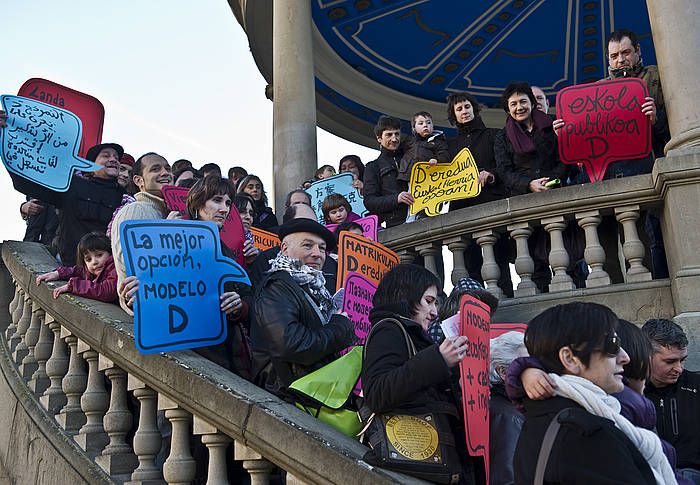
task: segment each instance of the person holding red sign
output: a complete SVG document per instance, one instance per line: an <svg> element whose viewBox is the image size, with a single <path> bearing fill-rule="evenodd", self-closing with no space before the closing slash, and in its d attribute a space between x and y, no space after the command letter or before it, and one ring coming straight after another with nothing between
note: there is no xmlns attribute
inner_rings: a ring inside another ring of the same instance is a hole
<svg viewBox="0 0 700 485"><path fill-rule="evenodd" d="M426 331L437 316L437 294L441 286L436 276L424 268L411 264L400 264L387 273L381 281L373 298L373 308L369 314L372 330L366 343L362 372L362 383L366 409L360 414L387 413L420 416L427 414L434 416L439 443L444 444L442 457L449 469L460 475L460 483L479 483L475 477L474 464L466 449L464 426L458 402L458 394L452 387L452 372L465 355L467 344L465 336L445 339L440 345L433 343ZM394 468L411 475L411 467L417 467L420 461L419 457L426 458L424 449L418 450L407 444L403 452L410 464L407 468ZM368 463L381 466L372 450L363 457ZM415 356L409 353L404 331L415 348ZM369 441L373 442L373 436L369 436Z"/></svg>

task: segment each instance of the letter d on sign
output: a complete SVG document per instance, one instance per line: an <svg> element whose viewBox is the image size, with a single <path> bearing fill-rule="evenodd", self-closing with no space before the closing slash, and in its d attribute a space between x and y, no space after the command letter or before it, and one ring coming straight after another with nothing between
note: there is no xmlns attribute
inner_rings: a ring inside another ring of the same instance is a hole
<svg viewBox="0 0 700 485"><path fill-rule="evenodd" d="M170 304L168 305L169 325L169 333L172 334L181 332L187 327L188 323L188 317L185 311L181 308L175 305ZM181 321L179 323L175 323L176 319Z"/></svg>

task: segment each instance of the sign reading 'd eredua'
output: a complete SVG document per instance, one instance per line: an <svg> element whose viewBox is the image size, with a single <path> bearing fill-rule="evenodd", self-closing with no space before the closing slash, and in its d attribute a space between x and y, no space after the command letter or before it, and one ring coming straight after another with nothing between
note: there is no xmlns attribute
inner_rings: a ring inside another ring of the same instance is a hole
<svg viewBox="0 0 700 485"><path fill-rule="evenodd" d="M348 275L352 272L357 273L376 285L380 282L383 276L400 262L398 255L381 244L350 232L345 231L340 234L338 246L338 258L337 289L341 288Z"/></svg>
<svg viewBox="0 0 700 485"><path fill-rule="evenodd" d="M613 162L621 160L631 160L645 157L651 152L651 122L642 112L641 107L647 95L647 87L643 80L636 78L621 79L565 88L557 94L557 116L565 122L559 133L559 152L562 162L572 164L583 164L590 180L596 182L603 179L607 166Z"/></svg>
<svg viewBox="0 0 700 485"><path fill-rule="evenodd" d="M227 280L251 285L248 277L242 267L233 260L222 256L218 229L213 222L174 220L151 221L124 221L120 227L121 238L127 275L138 277L139 287L134 305L134 333L137 349L143 353L152 353L186 349L219 344L226 339L226 316L220 309L219 297Z"/></svg>
<svg viewBox="0 0 700 485"><path fill-rule="evenodd" d="M68 190L73 173L77 170L87 172L99 170L102 166L76 156L81 138L82 127L80 119L70 111L41 102L17 96L3 95L0 99L3 108L7 114L7 127L0 131L0 155L4 164L8 171L43 186L58 192L64 192Z"/></svg>

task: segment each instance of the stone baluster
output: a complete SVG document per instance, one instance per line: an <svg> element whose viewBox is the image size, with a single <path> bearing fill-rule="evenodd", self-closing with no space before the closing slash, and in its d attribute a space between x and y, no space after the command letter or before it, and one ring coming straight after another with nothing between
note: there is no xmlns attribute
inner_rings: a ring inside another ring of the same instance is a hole
<svg viewBox="0 0 700 485"><path fill-rule="evenodd" d="M536 285L532 280L532 276L534 272L534 262L529 252L528 239L533 231L529 224L528 222L509 225L507 228L513 238L516 242L516 250L515 269L521 280L517 288L514 292L515 297L531 296L539 293Z"/></svg>
<svg viewBox="0 0 700 485"><path fill-rule="evenodd" d="M38 302L33 302L32 307L32 314L29 326L25 334L24 341L27 347L27 351L21 362L19 369L20 373L25 380L29 380L38 367L38 363L34 355L34 351L39 339L39 335L45 314L44 310L39 306Z"/></svg>
<svg viewBox="0 0 700 485"><path fill-rule="evenodd" d="M264 458L257 452L238 441L234 441L234 455L235 459L242 462L244 469L250 474L251 485L268 485L270 474L274 468L273 464Z"/></svg>
<svg viewBox="0 0 700 485"><path fill-rule="evenodd" d="M540 221L549 234L550 238L551 247L549 255L549 263L552 268L554 274L549 287L550 292L571 290L575 288L573 281L566 272L569 265L570 259L563 242L563 232L566 228L567 224L563 216L554 216L556 217L545 218Z"/></svg>
<svg viewBox="0 0 700 485"><path fill-rule="evenodd" d="M466 268L465 257L465 251L469 243L468 239L464 236L458 236L458 237L447 239L444 241L448 248L452 252L453 258L453 269L451 275L451 280L454 286L462 278L469 276L468 269Z"/></svg>
<svg viewBox="0 0 700 485"><path fill-rule="evenodd" d="M306 481L295 476L288 472L286 475L286 477L285 481L286 485L308 485L311 483Z"/></svg>
<svg viewBox="0 0 700 485"><path fill-rule="evenodd" d="M500 269L496 261L494 247L498 237L496 233L492 230L486 230L472 234L482 251L482 257L483 261L481 271L482 277L488 291L498 298L502 297L503 293L500 287L498 287L498 281L501 275Z"/></svg>
<svg viewBox="0 0 700 485"><path fill-rule="evenodd" d="M75 438L80 447L91 456L99 454L109 441L108 437L103 427L103 418L109 406L109 395L105 388L104 377L99 370L98 363L99 354L95 351L83 340L78 340L77 348L79 353L87 363L88 367L87 385L80 400L82 410L86 417L86 421Z"/></svg>
<svg viewBox="0 0 700 485"><path fill-rule="evenodd" d="M190 451L190 423L192 419L192 415L188 412L180 407L179 404L162 394L158 394L158 408L165 411L165 416L171 424L172 428L170 447L170 453L163 466L163 476L169 485L183 485L188 484L195 478L196 468L196 463Z"/></svg>
<svg viewBox="0 0 700 485"><path fill-rule="evenodd" d="M402 249L397 252L398 255L400 259L400 263L403 264L409 264L413 262L415 258L415 251L411 249Z"/></svg>
<svg viewBox="0 0 700 485"><path fill-rule="evenodd" d="M15 286L15 290L13 299L12 299L8 308L9 311L9 315L12 317L19 303L21 295L20 292L20 288L17 284L16 280L13 279L13 283Z"/></svg>
<svg viewBox="0 0 700 485"><path fill-rule="evenodd" d="M623 227L624 236L623 253L629 267L626 272L625 282L633 282L650 281L652 277L651 273L642 263L645 253L645 248L639 237L636 223L640 215L640 208L638 205L619 207L614 208L617 221L621 223Z"/></svg>
<svg viewBox="0 0 700 485"><path fill-rule="evenodd" d="M26 293L21 316L17 323L15 333L11 336L9 341L10 349L13 353L14 362L19 363L24 357L26 355L27 349L26 345L23 340L31 321L32 309L32 301ZM21 351L18 355L17 350L20 347Z"/></svg>
<svg viewBox="0 0 700 485"><path fill-rule="evenodd" d="M133 448L138 460L138 466L131 476L131 480L125 485L139 485L163 483L161 470L155 464L156 457L161 448L162 437L157 425L157 398L158 394L132 375L128 375L127 380L128 390L132 390L139 403L139 415L138 428L133 439Z"/></svg>
<svg viewBox="0 0 700 485"><path fill-rule="evenodd" d="M12 345L11 339L17 331L17 325L22 315L24 306L25 294L22 288L18 286L16 292L17 290L18 295L17 299L15 303L15 307L11 314L11 322L5 332L6 338L11 351L14 347Z"/></svg>
<svg viewBox="0 0 700 485"><path fill-rule="evenodd" d="M587 277L586 282L586 287L597 287L610 285L611 281L609 275L603 268L605 260L605 252L599 241L597 228L601 221L600 211L596 210L575 213L579 226L584 229L586 244L584 255L585 260L591 268L591 271Z"/></svg>
<svg viewBox="0 0 700 485"><path fill-rule="evenodd" d="M420 255L424 258L424 267L432 273L439 278L436 260L436 256L441 249L441 244L438 242L432 242L415 247Z"/></svg>
<svg viewBox="0 0 700 485"><path fill-rule="evenodd" d="M193 423L193 434L197 435L201 435L201 441L207 448L209 455L207 477L206 485L230 485L227 476L227 469L226 452L229 445L232 441L227 435L219 432L217 428L195 415Z"/></svg>
<svg viewBox="0 0 700 485"><path fill-rule="evenodd" d="M97 464L109 475L131 474L137 465L138 461L130 446L126 442L126 435L131 429L133 422L133 417L127 406L127 375L125 371L118 367L113 362L102 355L98 355L99 370L105 372L111 383L111 390L109 408L104 417L103 423L104 429L109 438L109 443L103 450L100 456L95 457Z"/></svg>
<svg viewBox="0 0 700 485"><path fill-rule="evenodd" d="M49 324L55 320L51 315L45 314L40 330L38 341L34 349L34 353L37 363L37 368L31 377L29 383L29 387L37 396L41 396L48 387L50 383L46 369L48 360L52 354L53 340L53 335Z"/></svg>
<svg viewBox="0 0 700 485"><path fill-rule="evenodd" d="M53 343L51 355L46 364L46 373L50 381L49 387L44 392L40 399L42 406L51 414L57 414L62 407L66 404L67 400L62 388L62 380L68 369L69 365L69 359L67 355L67 347L64 341L61 337L61 324L49 316L46 322L53 333Z"/></svg>
<svg viewBox="0 0 700 485"><path fill-rule="evenodd" d="M87 375L84 369L83 360L77 351L78 338L71 333L67 328L61 326L61 335L70 349L70 357L68 370L62 381L62 387L63 391L66 396L66 403L59 413L56 418L63 429L70 434L74 434L86 423L86 418L80 406L80 398L86 387L87 381Z"/></svg>

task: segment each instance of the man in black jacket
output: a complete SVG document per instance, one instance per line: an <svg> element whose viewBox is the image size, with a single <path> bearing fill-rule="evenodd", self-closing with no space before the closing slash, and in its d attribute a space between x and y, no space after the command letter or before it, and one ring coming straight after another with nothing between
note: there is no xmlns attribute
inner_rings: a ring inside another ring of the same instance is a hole
<svg viewBox="0 0 700 485"><path fill-rule="evenodd" d="M352 344L354 337L353 325L345 314L337 313L330 294L325 287L325 280L321 271L326 258L326 250L335 246L335 237L325 227L310 219L298 218L284 223L279 229L281 244L280 254L271 261L271 271L256 290L251 328L251 343L253 354L253 373L255 382L267 390L283 398L294 400L287 392L287 387L296 379L331 362L337 352Z"/></svg>
<svg viewBox="0 0 700 485"><path fill-rule="evenodd" d="M398 165L401 159L400 146L401 128L399 119L381 115L374 129L375 136L380 145L380 157L366 165L364 175L364 203L369 212L378 216L380 223L385 222L387 227L399 225L405 221L408 207L414 202L406 183L397 180L398 172Z"/></svg>
<svg viewBox="0 0 700 485"><path fill-rule="evenodd" d="M680 326L668 319L653 319L646 322L642 328L651 340L653 348L650 378L646 385L645 394L655 405L657 417L657 431L660 437L672 444L676 448L678 473L700 484L700 375L684 369L684 362L688 354L688 339Z"/></svg>

